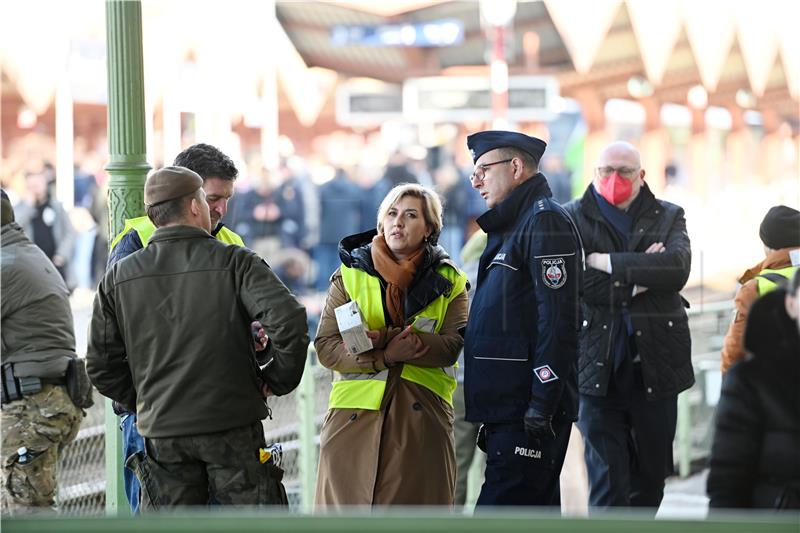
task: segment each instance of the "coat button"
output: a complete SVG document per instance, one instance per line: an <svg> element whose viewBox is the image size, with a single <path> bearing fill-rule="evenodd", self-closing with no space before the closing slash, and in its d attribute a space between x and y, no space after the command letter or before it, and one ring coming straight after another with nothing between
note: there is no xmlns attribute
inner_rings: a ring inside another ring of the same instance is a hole
<svg viewBox="0 0 800 533"><path fill-rule="evenodd" d="M639 233L643 233L644 229L645 228L639 228Z"/></svg>
<svg viewBox="0 0 800 533"><path fill-rule="evenodd" d="M596 385L595 383L595 388L600 388L600 384L598 382Z"/></svg>
<svg viewBox="0 0 800 533"><path fill-rule="evenodd" d="M619 281L615 281L614 284L615 287L619 287L620 286L620 282Z"/></svg>
<svg viewBox="0 0 800 533"><path fill-rule="evenodd" d="M650 394L652 394L653 390L652 391L652 387L648 387L647 389L647 393Z"/></svg>
<svg viewBox="0 0 800 533"><path fill-rule="evenodd" d="M627 307L628 305L628 303L626 302L622 302L622 307Z"/></svg>
<svg viewBox="0 0 800 533"><path fill-rule="evenodd" d="M668 321L668 327L673 327L673 323L672 321Z"/></svg>
<svg viewBox="0 0 800 533"><path fill-rule="evenodd" d="M583 320L582 324L584 328L588 326L588 320Z"/></svg>
<svg viewBox="0 0 800 533"><path fill-rule="evenodd" d="M660 212L659 208L658 210L657 208L654 212L655 214L659 214Z"/></svg>
<svg viewBox="0 0 800 533"><path fill-rule="evenodd" d="M641 335L642 337L642 332L641 330L637 330L636 333L636 335L640 337Z"/></svg>
<svg viewBox="0 0 800 533"><path fill-rule="evenodd" d="M416 411L418 411L422 410L422 405L418 402L416 402L412 405L412 409Z"/></svg>
<svg viewBox="0 0 800 533"><path fill-rule="evenodd" d="M604 324L602 327L603 330L607 330L608 329L607 325Z"/></svg>

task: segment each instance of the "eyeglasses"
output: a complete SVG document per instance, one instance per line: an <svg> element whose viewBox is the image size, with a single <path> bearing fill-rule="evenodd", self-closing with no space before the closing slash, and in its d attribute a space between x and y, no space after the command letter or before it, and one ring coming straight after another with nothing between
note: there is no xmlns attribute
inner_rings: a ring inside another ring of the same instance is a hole
<svg viewBox="0 0 800 533"><path fill-rule="evenodd" d="M480 181L484 181L485 174L488 168L494 165L511 162L514 159L512 158L489 163L480 164L476 166L473 172L470 176L470 181L476 180Z"/></svg>
<svg viewBox="0 0 800 533"><path fill-rule="evenodd" d="M624 178L629 179L634 178L639 169L638 168L628 167L619 167L617 168L609 166L604 166L600 167L597 167L596 170L600 177L606 178L612 175L615 171Z"/></svg>

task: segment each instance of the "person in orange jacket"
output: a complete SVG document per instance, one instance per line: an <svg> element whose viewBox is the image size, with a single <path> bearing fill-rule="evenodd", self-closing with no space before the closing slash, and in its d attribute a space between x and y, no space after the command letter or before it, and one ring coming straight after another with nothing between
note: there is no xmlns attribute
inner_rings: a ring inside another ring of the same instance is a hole
<svg viewBox="0 0 800 533"><path fill-rule="evenodd" d="M759 234L764 246L765 259L744 272L738 281L741 285L735 296L736 314L725 337L721 354L721 369L724 374L734 363L744 358L743 336L747 317L750 307L757 298L790 280L800 264L800 211L783 205L771 207L760 225Z"/></svg>

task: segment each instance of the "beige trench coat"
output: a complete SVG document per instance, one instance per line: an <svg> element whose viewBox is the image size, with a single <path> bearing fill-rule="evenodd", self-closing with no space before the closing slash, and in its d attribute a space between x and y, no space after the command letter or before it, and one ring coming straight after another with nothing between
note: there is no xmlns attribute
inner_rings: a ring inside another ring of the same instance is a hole
<svg viewBox="0 0 800 533"><path fill-rule="evenodd" d="M320 435L320 455L316 491L316 505L336 507L351 505L453 505L456 468L453 435L454 416L452 407L426 388L400 378L402 363L390 369L386 390L380 411L356 409L330 409L325 419ZM315 341L319 361L329 369L345 372L371 365L377 370L384 370L383 349L391 338L402 330L398 328L384 328L380 339L374 342L376 349L354 357L345 350L336 324L334 309L350 300L345 290L341 275L338 270L333 276ZM457 330L466 324L468 299L465 290L450 303L439 334L420 334L422 341L431 348L425 356L415 361L418 366L441 367L454 365L464 342Z"/></svg>

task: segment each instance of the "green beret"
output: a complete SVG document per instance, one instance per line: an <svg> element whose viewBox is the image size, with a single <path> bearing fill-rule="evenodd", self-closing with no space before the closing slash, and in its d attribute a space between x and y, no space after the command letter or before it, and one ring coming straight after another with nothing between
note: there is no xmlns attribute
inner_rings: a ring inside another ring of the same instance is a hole
<svg viewBox="0 0 800 533"><path fill-rule="evenodd" d="M185 167L174 166L170 166L159 169L153 172L147 179L144 190L144 202L147 207L151 207L167 201L182 197L193 193L202 187L203 183L203 179L195 172Z"/></svg>

